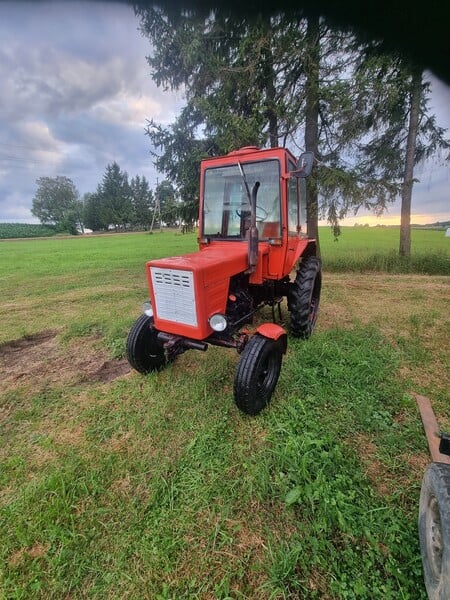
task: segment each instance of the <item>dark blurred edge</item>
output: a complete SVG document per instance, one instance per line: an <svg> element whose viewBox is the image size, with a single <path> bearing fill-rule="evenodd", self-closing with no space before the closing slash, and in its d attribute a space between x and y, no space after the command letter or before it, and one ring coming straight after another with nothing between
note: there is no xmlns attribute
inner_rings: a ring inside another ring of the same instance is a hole
<svg viewBox="0 0 450 600"><path fill-rule="evenodd" d="M127 2L132 5L142 7L154 5L170 10L175 14L183 10L190 10L207 14L212 8L220 8L231 13L249 16L259 13L272 14L278 11L294 11L302 10L306 16L319 14L328 18L331 22L340 27L351 27L364 39L369 40L373 39L382 41L385 49L402 53L424 68L428 68L436 75L450 85L450 0L430 0L420 4L403 0L369 0L364 2L355 0L325 0L314 2L297 2L290 0L247 2L240 0L158 0L154 2Z"/></svg>

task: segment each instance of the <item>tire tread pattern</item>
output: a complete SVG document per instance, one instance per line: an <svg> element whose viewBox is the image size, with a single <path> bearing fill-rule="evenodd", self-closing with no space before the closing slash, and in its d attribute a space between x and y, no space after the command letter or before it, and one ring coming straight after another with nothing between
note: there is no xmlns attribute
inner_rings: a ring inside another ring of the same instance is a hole
<svg viewBox="0 0 450 600"><path fill-rule="evenodd" d="M429 465L424 475L420 497L419 510L419 535L426 590L430 600L448 600L450 596L450 465L434 462ZM428 547L427 540L429 533L427 529L427 514L430 500L433 496L438 503L441 523L441 532L443 549L442 556L442 566L439 579L436 579L433 568L428 555Z"/></svg>
<svg viewBox="0 0 450 600"><path fill-rule="evenodd" d="M321 284L321 260L317 257L308 257L301 263L294 281L291 285L290 292L288 296L288 308L291 313L291 326L290 331L293 336L305 339L309 338L314 330L320 298ZM314 309L315 313L313 320L311 320L311 306L313 299L315 303Z"/></svg>
<svg viewBox="0 0 450 600"><path fill-rule="evenodd" d="M266 338L258 334L254 334L250 339L243 351L237 369L234 384L234 395L236 404L241 411L250 415L256 415L269 403L277 382L281 368L282 352L280 344L273 340ZM259 374L258 367L268 354L272 361L273 371L270 378L269 385L263 388L258 383L258 378Z"/></svg>
<svg viewBox="0 0 450 600"><path fill-rule="evenodd" d="M136 321L129 332L126 343L126 353L127 359L131 366L137 371L141 373L146 374L152 371L161 369L165 364L165 360L164 353L161 346L156 339L156 333L153 327L153 318L143 314Z"/></svg>

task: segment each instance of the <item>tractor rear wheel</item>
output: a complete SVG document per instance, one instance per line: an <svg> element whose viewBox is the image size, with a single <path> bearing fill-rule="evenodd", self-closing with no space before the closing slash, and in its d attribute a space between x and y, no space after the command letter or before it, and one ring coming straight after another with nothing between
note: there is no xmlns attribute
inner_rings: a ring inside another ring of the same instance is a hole
<svg viewBox="0 0 450 600"><path fill-rule="evenodd" d="M305 339L310 337L314 329L316 323L320 299L322 275L321 272L321 262L319 258L315 257L310 257L301 262L294 282L290 284L290 290L288 296L288 308L291 313L291 324L290 331L293 336Z"/></svg>
<svg viewBox="0 0 450 600"><path fill-rule="evenodd" d="M282 347L278 341L255 334L248 341L242 353L237 369L234 384L234 395L235 403L242 412L251 415L256 415L269 403L280 374L282 358Z"/></svg>
<svg viewBox="0 0 450 600"><path fill-rule="evenodd" d="M154 328L154 318L143 314L135 322L128 335L126 345L126 353L128 361L133 368L137 371L144 374L163 368L166 364L166 360L163 345L157 340L157 332Z"/></svg>
<svg viewBox="0 0 450 600"><path fill-rule="evenodd" d="M432 463L427 468L424 475L420 497L419 510L419 535L425 585L430 600L442 600L450 597L450 466L442 463Z"/></svg>

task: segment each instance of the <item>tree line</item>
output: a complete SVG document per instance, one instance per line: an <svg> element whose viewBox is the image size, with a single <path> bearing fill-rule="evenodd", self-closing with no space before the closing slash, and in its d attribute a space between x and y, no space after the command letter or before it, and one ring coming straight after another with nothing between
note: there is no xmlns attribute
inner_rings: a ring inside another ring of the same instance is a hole
<svg viewBox="0 0 450 600"><path fill-rule="evenodd" d="M307 185L308 234L318 238L318 218L327 218L338 234L340 220L364 207L380 214L399 196L402 201L400 255L410 254L409 228L415 165L442 149L449 149L450 143L428 108L430 88L421 69L399 54L387 53L381 43L363 41L351 31L338 29L319 16L307 15L300 9L244 16L222 8L210 10L191 8L182 12L163 6L135 6L142 34L151 42L148 60L154 82L165 89L183 89L187 102L176 120L168 126L150 120L146 131L156 149L155 164L175 185L186 202L195 203L198 197L198 166L202 157L223 154L245 145L270 146L288 146L293 149L313 151L317 159L316 168Z"/></svg>
<svg viewBox="0 0 450 600"><path fill-rule="evenodd" d="M66 176L42 177L37 180L37 190L33 199L32 214L38 218L42 224L51 225L58 231L76 234L87 228L96 231L104 231L111 230L120 231L136 229L143 230L150 230L154 227L169 226L176 226L190 221L189 211L179 198L173 185L167 180L160 182L153 191L145 177L137 175L130 179L125 171L121 170L117 161L107 165L104 175L95 192L85 194L82 198L72 180Z"/></svg>

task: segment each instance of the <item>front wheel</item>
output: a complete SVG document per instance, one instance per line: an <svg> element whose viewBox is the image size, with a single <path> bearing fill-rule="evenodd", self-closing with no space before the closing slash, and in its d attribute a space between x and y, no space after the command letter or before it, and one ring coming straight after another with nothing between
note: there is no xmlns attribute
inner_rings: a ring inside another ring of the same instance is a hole
<svg viewBox="0 0 450 600"><path fill-rule="evenodd" d="M234 384L234 395L235 403L242 412L251 415L256 415L269 403L280 374L282 358L282 347L278 341L256 334L250 338L243 351L237 369Z"/></svg>
<svg viewBox="0 0 450 600"><path fill-rule="evenodd" d="M425 583L429 600L444 600L450 598L450 465L439 463L432 463L427 468L424 475L420 496L419 511L419 536Z"/></svg>
<svg viewBox="0 0 450 600"><path fill-rule="evenodd" d="M154 318L143 314L135 322L128 335L126 345L126 353L128 361L133 368L137 371L144 374L163 368L166 364L166 360L163 346L157 338L157 332L154 328Z"/></svg>

